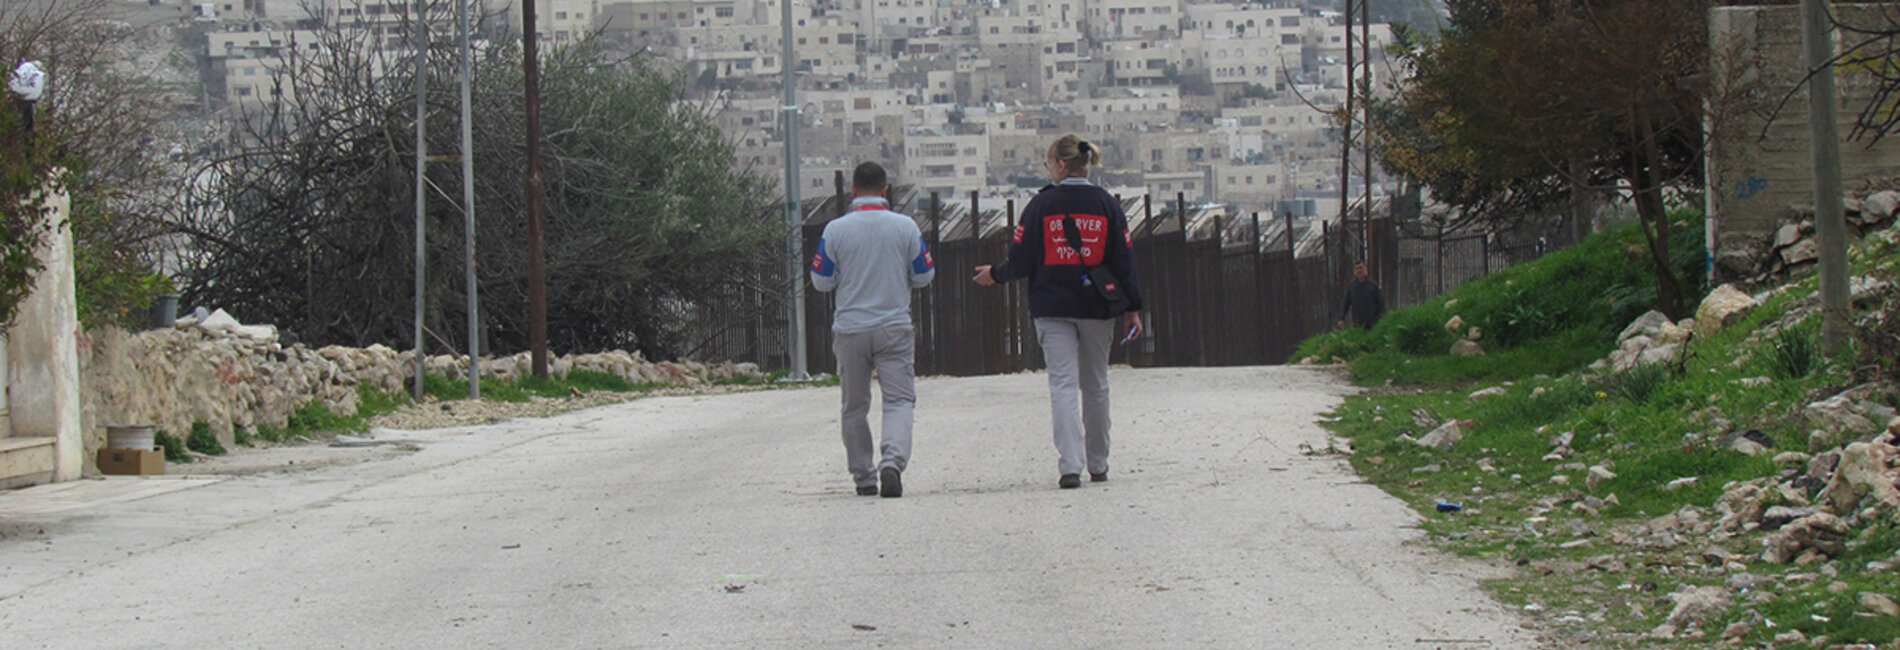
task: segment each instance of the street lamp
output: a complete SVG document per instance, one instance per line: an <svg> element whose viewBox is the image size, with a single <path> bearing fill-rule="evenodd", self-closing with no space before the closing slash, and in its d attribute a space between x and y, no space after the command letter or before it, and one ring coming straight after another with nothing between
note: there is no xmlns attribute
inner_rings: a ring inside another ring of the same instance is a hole
<svg viewBox="0 0 1900 650"><path fill-rule="evenodd" d="M783 51L781 65L783 74L784 100L782 107L785 148L786 217L789 227L789 258L788 277L791 281L791 318L788 351L790 358L789 381L804 381L809 380L806 345L801 211L799 207L798 108L795 96L794 46L792 0L781 0L781 11Z"/></svg>

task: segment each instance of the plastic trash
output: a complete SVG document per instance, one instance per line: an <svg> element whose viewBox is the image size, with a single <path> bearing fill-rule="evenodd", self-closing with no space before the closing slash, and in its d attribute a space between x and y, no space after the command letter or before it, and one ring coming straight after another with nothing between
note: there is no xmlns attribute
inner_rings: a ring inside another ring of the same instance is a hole
<svg viewBox="0 0 1900 650"><path fill-rule="evenodd" d="M1462 502L1454 503L1440 500L1436 502L1436 509L1440 512L1458 512L1462 510Z"/></svg>

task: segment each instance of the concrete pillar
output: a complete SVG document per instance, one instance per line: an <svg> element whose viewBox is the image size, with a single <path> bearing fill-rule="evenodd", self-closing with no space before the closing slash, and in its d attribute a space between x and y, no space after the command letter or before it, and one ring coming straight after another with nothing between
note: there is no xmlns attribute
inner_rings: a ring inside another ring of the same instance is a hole
<svg viewBox="0 0 1900 650"><path fill-rule="evenodd" d="M9 369L11 436L54 438L54 482L81 478L85 455L79 387L78 343L80 334L76 308L72 234L68 222L70 199L62 190L48 198L49 216L55 226L47 235L39 253L43 268L35 277L33 290L23 301L6 341Z"/></svg>

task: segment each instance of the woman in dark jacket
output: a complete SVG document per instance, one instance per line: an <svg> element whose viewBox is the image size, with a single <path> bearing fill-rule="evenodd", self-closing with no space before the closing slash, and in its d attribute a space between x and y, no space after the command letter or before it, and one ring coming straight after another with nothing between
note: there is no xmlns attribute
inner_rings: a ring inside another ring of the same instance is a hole
<svg viewBox="0 0 1900 650"><path fill-rule="evenodd" d="M1100 149L1074 135L1065 135L1049 148L1046 163L1054 184L1045 188L1025 206L1005 262L977 267L974 280L983 287L1019 279L1029 279L1028 302L1048 370L1055 445L1058 451L1059 488L1079 488L1081 471L1086 468L1093 482L1107 481L1110 444L1110 394L1107 373L1110 347L1115 339L1115 318L1086 275L1090 268L1106 265L1128 296L1126 342L1141 332L1141 302L1127 221L1119 200L1087 180L1088 170L1100 161ZM1069 243L1070 222L1082 246L1079 253Z"/></svg>

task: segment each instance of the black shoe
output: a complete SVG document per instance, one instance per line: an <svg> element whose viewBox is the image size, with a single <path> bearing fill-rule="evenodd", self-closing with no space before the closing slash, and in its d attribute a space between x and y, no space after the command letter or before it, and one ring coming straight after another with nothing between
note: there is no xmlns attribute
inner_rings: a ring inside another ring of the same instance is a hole
<svg viewBox="0 0 1900 650"><path fill-rule="evenodd" d="M893 467L885 467L880 472L880 495L885 498L896 498L902 496L903 491L900 471Z"/></svg>
<svg viewBox="0 0 1900 650"><path fill-rule="evenodd" d="M878 486L874 485L866 485L855 488L858 496L876 496L879 492Z"/></svg>
<svg viewBox="0 0 1900 650"><path fill-rule="evenodd" d="M1071 489L1080 487L1080 479L1079 474L1062 474L1059 480L1059 487L1062 489Z"/></svg>
<svg viewBox="0 0 1900 650"><path fill-rule="evenodd" d="M1090 472L1090 481L1098 483L1108 481L1108 474L1107 470L1102 472Z"/></svg>

